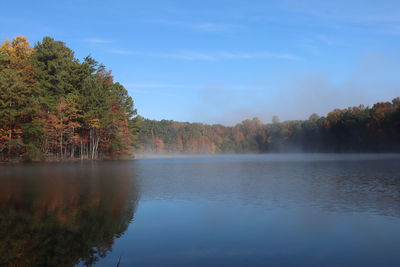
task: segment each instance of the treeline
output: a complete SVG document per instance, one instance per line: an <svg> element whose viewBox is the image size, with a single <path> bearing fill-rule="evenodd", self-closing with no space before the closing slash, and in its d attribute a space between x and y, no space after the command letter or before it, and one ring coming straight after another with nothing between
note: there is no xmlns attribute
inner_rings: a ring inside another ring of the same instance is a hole
<svg viewBox="0 0 400 267"><path fill-rule="evenodd" d="M400 152L400 98L395 98L392 102L378 103L370 107L361 106L344 109L335 109L324 118L313 113L308 120L279 122L276 117L271 124L264 124L258 119L246 120L241 123L231 127L164 120L160 121L148 120L136 115L132 98L121 84L114 82L110 71L89 56L80 61L75 58L73 51L62 42L46 37L32 48L25 37L19 36L10 41L6 40L0 45L0 161L29 160L51 160L117 158L132 155L135 146L140 152L173 153L212 153L281 152Z"/></svg>
<svg viewBox="0 0 400 267"><path fill-rule="evenodd" d="M139 136L139 144L141 152L184 153L239 153L254 152L258 153L275 152L400 152L400 98L395 98L392 102L378 103L371 107L361 106L344 109L335 109L324 118L312 113L308 120L287 121L280 123L276 116L271 124L264 124L257 118L246 120L232 127L228 127L220 125L209 125L198 123L177 122L167 120L157 121L139 118L140 129Z"/></svg>
<svg viewBox="0 0 400 267"><path fill-rule="evenodd" d="M134 116L136 112L132 99L122 85L114 82L110 71L89 56L80 61L74 57L74 52L62 42L46 37L32 48L25 37L19 36L10 41L6 40L0 45L0 161L59 159L92 159L118 157L131 154L135 139L134 133L136 129Z"/></svg>

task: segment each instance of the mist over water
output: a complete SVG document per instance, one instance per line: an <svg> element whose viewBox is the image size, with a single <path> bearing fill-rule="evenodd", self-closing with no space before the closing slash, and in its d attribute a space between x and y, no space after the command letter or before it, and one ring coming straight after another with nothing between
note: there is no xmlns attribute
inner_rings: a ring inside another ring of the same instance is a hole
<svg viewBox="0 0 400 267"><path fill-rule="evenodd" d="M2 238L0 244L2 265L13 263L36 265L49 263L69 265L94 263L98 266L115 266L121 256L120 266L158 266L161 262L166 265L181 266L241 266L246 265L305 266L398 266L400 259L397 249L400 245L400 154L267 154L263 155L242 155L154 157L120 162L71 163L55 164L28 164L23 167L1 165L0 218ZM54 255L49 260L45 255Z"/></svg>

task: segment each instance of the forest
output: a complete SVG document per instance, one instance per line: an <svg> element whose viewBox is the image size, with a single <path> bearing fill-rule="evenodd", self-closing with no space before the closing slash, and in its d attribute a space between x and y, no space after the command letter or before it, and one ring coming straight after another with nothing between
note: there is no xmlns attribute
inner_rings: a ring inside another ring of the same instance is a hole
<svg viewBox="0 0 400 267"><path fill-rule="evenodd" d="M213 125L165 120L158 121L146 119L137 114L133 100L123 85L114 81L110 70L88 55L81 61L75 58L73 51L62 42L46 36L32 47L26 37L18 36L11 41L5 40L0 47L0 161L35 161L86 160L132 158L137 153L257 153L282 152L400 152L400 97L388 102L375 103L372 107L362 105L343 109L334 109L325 117L313 114L306 120L298 120L279 122L279 117L274 117L272 123L264 124L257 118L245 120L234 126Z"/></svg>
<svg viewBox="0 0 400 267"><path fill-rule="evenodd" d="M318 152L337 153L354 152L358 153L365 152L400 152L400 98L395 98L391 102L377 103L370 107L365 106L351 107L344 109L336 109L328 113L325 118L313 113L308 120L296 120L280 122L278 117L274 116L272 123L264 124L257 118L245 120L235 126L229 127L221 125L210 125L198 123L178 122L167 120L158 121L145 119L138 116L139 137L139 151L149 153L247 153L290 152Z"/></svg>
<svg viewBox="0 0 400 267"><path fill-rule="evenodd" d="M132 155L135 141L135 111L132 99L125 88L119 82L114 82L110 71L89 56L80 61L74 57L74 52L62 42L46 37L40 42L31 47L26 37L18 36L11 41L5 40L0 47L0 161L31 161L52 160L114 158Z"/></svg>

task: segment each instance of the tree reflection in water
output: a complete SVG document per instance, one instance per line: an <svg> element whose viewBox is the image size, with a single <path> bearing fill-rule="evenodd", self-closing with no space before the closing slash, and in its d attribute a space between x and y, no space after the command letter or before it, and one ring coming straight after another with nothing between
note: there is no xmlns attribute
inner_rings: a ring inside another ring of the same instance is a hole
<svg viewBox="0 0 400 267"><path fill-rule="evenodd" d="M70 266L82 262L86 265L90 265L102 258L111 250L115 239L120 237L126 230L133 218L139 196L132 165L128 162L110 163L79 163L18 166L1 166L0 177L0 266Z"/></svg>

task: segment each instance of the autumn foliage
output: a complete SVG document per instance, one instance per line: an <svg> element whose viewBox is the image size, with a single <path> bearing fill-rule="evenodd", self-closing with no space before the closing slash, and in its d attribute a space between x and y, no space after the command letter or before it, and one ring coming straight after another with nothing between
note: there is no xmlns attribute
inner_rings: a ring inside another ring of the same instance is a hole
<svg viewBox="0 0 400 267"><path fill-rule="evenodd" d="M271 124L265 124L256 118L244 121L234 126L212 125L164 120L158 121L144 119L136 115L132 99L122 85L114 81L110 71L89 56L80 61L74 57L74 53L62 42L46 37L32 48L25 37L19 36L10 41L6 40L0 45L0 161L27 160L36 160L95 159L131 156L135 147L144 152L165 153L207 153L282 152L400 152L400 98L395 98L392 102L378 103L370 107L361 106L344 109L335 109L324 117L313 114L308 120L279 122L279 117L274 117Z"/></svg>
<svg viewBox="0 0 400 267"><path fill-rule="evenodd" d="M110 71L90 57L87 57L81 62L74 57L74 53L62 42L46 37L32 48L25 37L19 36L10 41L6 40L0 45L0 161L58 159L93 159L119 157L125 155L132 155L133 150L135 126L134 117L136 111L133 107L133 102L126 90L121 84L114 82Z"/></svg>
<svg viewBox="0 0 400 267"><path fill-rule="evenodd" d="M258 153L273 152L400 152L400 98L394 98L392 102L378 103L370 107L361 106L344 109L335 109L324 118L312 113L308 120L287 121L280 123L277 117L273 118L273 123L264 124L257 118L246 120L234 126L230 127L219 125L210 125L198 123L178 122L165 120L157 121L139 118L138 122L140 126L139 139L139 149L143 152L160 153L241 153L254 152Z"/></svg>

